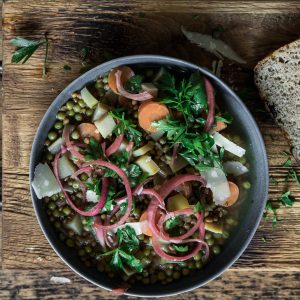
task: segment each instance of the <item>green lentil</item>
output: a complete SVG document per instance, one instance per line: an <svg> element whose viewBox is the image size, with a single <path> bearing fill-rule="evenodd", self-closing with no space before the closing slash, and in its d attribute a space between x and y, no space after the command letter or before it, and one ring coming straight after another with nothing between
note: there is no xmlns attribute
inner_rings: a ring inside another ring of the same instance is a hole
<svg viewBox="0 0 300 300"><path fill-rule="evenodd" d="M173 278L175 279L179 279L181 276L180 272L176 271L173 273Z"/></svg>
<svg viewBox="0 0 300 300"><path fill-rule="evenodd" d="M89 117L93 115L93 110L91 109L87 109L86 111L86 115Z"/></svg>
<svg viewBox="0 0 300 300"><path fill-rule="evenodd" d="M66 116L65 113L61 112L59 112L56 117L58 118L56 119L63 121L64 120Z"/></svg>
<svg viewBox="0 0 300 300"><path fill-rule="evenodd" d="M195 264L196 268L198 269L202 268L202 265L203 267L202 261L197 261Z"/></svg>
<svg viewBox="0 0 300 300"><path fill-rule="evenodd" d="M190 261L189 263L188 261L188 268L190 269L194 269L195 267L195 266L194 262Z"/></svg>
<svg viewBox="0 0 300 300"><path fill-rule="evenodd" d="M227 224L232 225L236 222L235 221L232 217L227 217L225 220Z"/></svg>
<svg viewBox="0 0 300 300"><path fill-rule="evenodd" d="M71 211L71 209L67 206L66 206L62 209L64 210L62 210L65 215L70 215Z"/></svg>
<svg viewBox="0 0 300 300"><path fill-rule="evenodd" d="M150 279L148 278L143 278L143 281L142 279L143 284L147 285L150 284Z"/></svg>
<svg viewBox="0 0 300 300"><path fill-rule="evenodd" d="M70 110L67 112L68 116L73 117L75 114L74 110Z"/></svg>
<svg viewBox="0 0 300 300"><path fill-rule="evenodd" d="M214 239L210 238L212 239L208 239L207 242L208 246L210 246L214 245Z"/></svg>
<svg viewBox="0 0 300 300"><path fill-rule="evenodd" d="M247 158L244 156L240 158L239 161L243 164L245 164L247 162Z"/></svg>
<svg viewBox="0 0 300 300"><path fill-rule="evenodd" d="M165 272L159 272L158 275L158 279L161 281L166 279L166 275Z"/></svg>
<svg viewBox="0 0 300 300"><path fill-rule="evenodd" d="M222 234L218 233L214 233L213 236L214 238L218 239L222 238Z"/></svg>
<svg viewBox="0 0 300 300"><path fill-rule="evenodd" d="M92 252L92 248L89 246L87 246L83 249L85 249L86 253L91 253Z"/></svg>
<svg viewBox="0 0 300 300"><path fill-rule="evenodd" d="M61 228L61 223L59 221L55 221L57 222L54 222L54 227L57 229Z"/></svg>
<svg viewBox="0 0 300 300"><path fill-rule="evenodd" d="M50 161L54 160L53 159L53 155L51 153L47 153L46 155L46 159Z"/></svg>
<svg viewBox="0 0 300 300"><path fill-rule="evenodd" d="M66 117L63 121L64 126L65 125L69 124L70 120L67 118Z"/></svg>
<svg viewBox="0 0 300 300"><path fill-rule="evenodd" d="M66 105L68 110L71 110L74 106L74 102L70 101L68 101Z"/></svg>
<svg viewBox="0 0 300 300"><path fill-rule="evenodd" d="M54 128L58 130L61 129L62 129L63 125L63 123L59 121L58 121L54 124Z"/></svg>
<svg viewBox="0 0 300 300"><path fill-rule="evenodd" d="M223 232L222 234L223 238L227 239L230 235L228 231L223 231Z"/></svg>
<svg viewBox="0 0 300 300"><path fill-rule="evenodd" d="M208 233L205 233L205 240L207 240L212 238L212 234L210 232L206 232Z"/></svg>
<svg viewBox="0 0 300 300"><path fill-rule="evenodd" d="M80 113L81 108L79 104L75 104L77 105L74 105L73 110L78 113L79 111Z"/></svg>
<svg viewBox="0 0 300 300"><path fill-rule="evenodd" d="M104 86L102 81L97 81L95 85L95 88L98 89L103 89Z"/></svg>
<svg viewBox="0 0 300 300"><path fill-rule="evenodd" d="M45 142L45 146L47 146L47 147L51 145L51 141L47 139Z"/></svg>
<svg viewBox="0 0 300 300"><path fill-rule="evenodd" d="M48 204L48 208L53 211L56 207L56 204L54 202L50 201Z"/></svg>
<svg viewBox="0 0 300 300"><path fill-rule="evenodd" d="M53 141L57 139L57 132L53 131L50 131L48 134L48 139L51 141Z"/></svg>
<svg viewBox="0 0 300 300"><path fill-rule="evenodd" d="M202 258L202 256L200 252L198 252L194 257L195 261L200 261Z"/></svg>
<svg viewBox="0 0 300 300"><path fill-rule="evenodd" d="M86 181L88 179L88 175L86 173L82 173L80 176L80 178L82 181Z"/></svg>
<svg viewBox="0 0 300 300"><path fill-rule="evenodd" d="M97 266L97 270L101 272L104 272L105 269L103 265L102 264L98 264Z"/></svg>
<svg viewBox="0 0 300 300"><path fill-rule="evenodd" d="M213 253L217 255L220 254L221 250L221 249L218 245L214 245L212 248Z"/></svg>
<svg viewBox="0 0 300 300"><path fill-rule="evenodd" d="M79 132L76 130L74 130L71 135L71 138L75 140L76 140L80 138Z"/></svg>
<svg viewBox="0 0 300 300"><path fill-rule="evenodd" d="M242 187L247 190L251 188L251 183L249 181L245 181L242 183Z"/></svg>
<svg viewBox="0 0 300 300"><path fill-rule="evenodd" d="M74 240L70 239L67 239L66 241L66 245L69 247L74 247L75 245Z"/></svg>
<svg viewBox="0 0 300 300"><path fill-rule="evenodd" d="M145 248L143 251L143 252L145 256L149 256L151 252L149 248Z"/></svg>
<svg viewBox="0 0 300 300"><path fill-rule="evenodd" d="M82 121L82 115L80 114L75 114L75 116L74 116L76 121L80 121L78 122Z"/></svg>
<svg viewBox="0 0 300 300"><path fill-rule="evenodd" d="M80 256L86 255L85 254L85 253L84 249L79 249L78 254Z"/></svg>
<svg viewBox="0 0 300 300"><path fill-rule="evenodd" d="M58 218L60 215L59 211L56 209L53 211L53 216L56 218Z"/></svg>
<svg viewBox="0 0 300 300"><path fill-rule="evenodd" d="M103 77L102 81L104 84L108 83L108 77L106 76L107 77Z"/></svg>
<svg viewBox="0 0 300 300"><path fill-rule="evenodd" d="M86 106L86 105L84 101L83 100L79 100L79 102L78 103L81 108L87 107Z"/></svg>

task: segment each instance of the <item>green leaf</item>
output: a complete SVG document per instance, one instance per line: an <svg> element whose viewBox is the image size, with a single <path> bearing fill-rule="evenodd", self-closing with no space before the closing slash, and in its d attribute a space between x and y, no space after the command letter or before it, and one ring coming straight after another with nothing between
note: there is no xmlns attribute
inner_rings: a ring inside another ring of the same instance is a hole
<svg viewBox="0 0 300 300"><path fill-rule="evenodd" d="M122 262L122 260L120 256L120 250L118 249L116 249L112 255L112 258L110 264L117 269L119 269L123 271L125 270L124 266Z"/></svg>
<svg viewBox="0 0 300 300"><path fill-rule="evenodd" d="M119 250L119 255L125 260L126 264L138 272L142 272L143 270L143 266L142 261L136 258L131 254L126 253L125 251Z"/></svg>
<svg viewBox="0 0 300 300"><path fill-rule="evenodd" d="M194 207L194 213L201 212L203 212L205 210L204 205L200 202L198 201Z"/></svg>
<svg viewBox="0 0 300 300"><path fill-rule="evenodd" d="M292 163L292 160L289 158L284 162L283 167L291 167Z"/></svg>
<svg viewBox="0 0 300 300"><path fill-rule="evenodd" d="M288 176L290 178L294 179L297 185L300 186L300 179L299 175L297 175L296 171L293 169L289 171Z"/></svg>
<svg viewBox="0 0 300 300"><path fill-rule="evenodd" d="M94 192L99 196L101 192L100 183L101 183L101 179L97 178L93 178L92 181L93 182L87 181L85 183L86 187L87 185L88 190L90 190Z"/></svg>
<svg viewBox="0 0 300 300"><path fill-rule="evenodd" d="M277 209L273 207L272 203L271 201L267 201L265 210L264 217L265 219L267 216L268 212L271 212L272 214L272 223L274 227L276 225L278 220L277 217Z"/></svg>
<svg viewBox="0 0 300 300"><path fill-rule="evenodd" d="M69 65L64 65L63 68L64 70L68 71L72 69Z"/></svg>
<svg viewBox="0 0 300 300"><path fill-rule="evenodd" d="M290 196L291 192L292 191L288 191L285 193L283 193L279 199L282 205L291 207L291 205L292 207L295 201L294 198Z"/></svg>
<svg viewBox="0 0 300 300"><path fill-rule="evenodd" d="M170 218L165 222L165 227L167 231L168 231L174 228L180 224L180 217L178 216Z"/></svg>
<svg viewBox="0 0 300 300"><path fill-rule="evenodd" d="M176 251L180 252L184 253L182 252L187 252L189 250L188 245L183 245L185 246L181 245L174 244L172 245Z"/></svg>
<svg viewBox="0 0 300 300"><path fill-rule="evenodd" d="M124 215L127 209L128 203L126 202L124 202L120 204L120 211L122 215Z"/></svg>
<svg viewBox="0 0 300 300"><path fill-rule="evenodd" d="M26 63L26 62L33 54L39 47L41 45L37 44L35 45L31 45L27 47L21 48L14 52L11 62L13 63L17 63L22 61L22 64Z"/></svg>
<svg viewBox="0 0 300 300"><path fill-rule="evenodd" d="M278 185L278 183L276 179L272 176L270 176L270 184L276 186Z"/></svg>
<svg viewBox="0 0 300 300"><path fill-rule="evenodd" d="M85 160L87 161L96 160L100 158L103 154L100 144L92 137L90 137L88 147L83 150L83 151L85 155Z"/></svg>
<svg viewBox="0 0 300 300"><path fill-rule="evenodd" d="M35 41L24 39L26 38L18 37L17 37L12 39L11 38L10 43L13 45L19 48L21 48L37 45L40 43Z"/></svg>
<svg viewBox="0 0 300 300"><path fill-rule="evenodd" d="M233 122L233 118L232 115L231 115L227 113L225 114L220 115L222 116L215 116L215 119L221 121L225 123L230 124Z"/></svg>
<svg viewBox="0 0 300 300"><path fill-rule="evenodd" d="M139 75L135 75L133 76L125 82L125 88L128 92L135 93L139 93L141 90L142 89L141 86L143 78L143 77Z"/></svg>

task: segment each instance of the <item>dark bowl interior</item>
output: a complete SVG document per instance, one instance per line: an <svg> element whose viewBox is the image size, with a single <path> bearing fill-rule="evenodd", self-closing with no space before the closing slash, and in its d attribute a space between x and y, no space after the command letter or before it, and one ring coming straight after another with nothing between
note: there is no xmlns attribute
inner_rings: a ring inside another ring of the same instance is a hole
<svg viewBox="0 0 300 300"><path fill-rule="evenodd" d="M155 297L173 295L191 290L205 284L219 275L232 265L241 255L251 240L257 228L263 212L267 196L268 186L268 168L265 147L259 130L252 116L236 94L223 82L208 71L190 63L173 58L150 55L142 55L119 58L105 63L91 70L74 81L60 94L51 105L42 120L37 131L32 148L30 167L30 183L33 179L34 169L40 160L44 142L48 132L54 124L56 114L61 106L68 100L73 92L80 89L100 75L119 65L150 65L172 67L180 70L199 71L210 79L218 93L219 101L234 118L234 126L245 141L248 160L251 164L249 176L252 187L246 199L242 203L240 212L241 216L241 222L223 249L222 253L215 258L201 270L168 285L157 284L148 286L136 285L128 290L126 294L144 297ZM73 252L58 239L43 207L42 201L38 199L31 187L31 193L34 207L38 221L47 239L55 251L68 266L87 280L105 289L118 288L118 282L92 268L85 267Z"/></svg>

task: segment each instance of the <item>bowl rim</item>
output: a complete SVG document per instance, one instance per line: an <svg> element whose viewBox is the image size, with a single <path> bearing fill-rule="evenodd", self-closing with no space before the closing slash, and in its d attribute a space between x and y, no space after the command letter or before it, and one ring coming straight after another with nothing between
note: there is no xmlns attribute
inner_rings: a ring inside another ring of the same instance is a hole
<svg viewBox="0 0 300 300"><path fill-rule="evenodd" d="M254 130L262 149L261 155L263 162L262 168L264 171L262 174L265 184L263 187L261 198L261 208L258 214L256 214L256 219L246 239L235 256L220 269L212 275L198 284L182 288L176 292L161 291L159 295L156 293L152 294L148 293L125 292L124 295L140 297L153 297L157 298L161 297L172 296L191 291L205 285L219 276L234 264L247 248L253 237L258 227L262 217L268 194L269 179L268 172L268 160L264 142L256 122L246 106L231 88L219 78L212 73L207 69L181 59L179 59L167 56L146 54L148 55L134 55L126 56L114 59L101 64L88 71L69 83L50 105L40 122L33 141L30 155L29 178L30 189L31 197L36 217L44 235L53 249L60 258L69 268L89 282L108 291L112 291L107 285L100 284L80 271L78 267L70 263L65 259L56 245L48 238L47 228L43 223L42 219L38 211L36 202L37 200L31 184L33 179L35 166L34 161L35 153L34 149L39 145L39 134L52 111L57 108L57 102L68 95L67 91L76 86L82 86L82 81L92 75L96 79L97 73L101 73L101 69L104 69L110 66L115 67L119 65L148 63L167 64L178 66L180 64L185 67L192 69L198 70L204 75L211 79L219 85L238 102L243 109L247 119L252 121ZM65 103L69 98L67 96ZM91 80L86 81L90 82Z"/></svg>

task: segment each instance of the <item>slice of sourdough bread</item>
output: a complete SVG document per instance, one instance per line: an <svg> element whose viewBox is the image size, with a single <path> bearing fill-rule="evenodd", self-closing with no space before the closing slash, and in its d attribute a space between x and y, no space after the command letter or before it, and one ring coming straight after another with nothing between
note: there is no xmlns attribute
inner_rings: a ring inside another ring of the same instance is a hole
<svg viewBox="0 0 300 300"><path fill-rule="evenodd" d="M265 101L267 106L277 122L287 134L291 144L293 153L296 159L300 162L300 39L293 42L282 47L271 54L258 63L254 69L254 77L256 86L258 87L261 98Z"/></svg>

